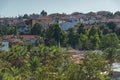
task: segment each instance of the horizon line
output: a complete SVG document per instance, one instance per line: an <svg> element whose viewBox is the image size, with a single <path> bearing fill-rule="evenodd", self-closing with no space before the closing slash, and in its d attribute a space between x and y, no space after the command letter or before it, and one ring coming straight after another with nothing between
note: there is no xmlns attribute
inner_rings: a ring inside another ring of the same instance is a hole
<svg viewBox="0 0 120 80"><path fill-rule="evenodd" d="M49 14L46 15L57 14L58 13L58 14L66 14L69 15L76 12L78 12L78 13L83 13L83 14L86 14L91 12L96 13L102 11L110 12L114 14L115 12L120 12L120 10L116 10L116 11L109 11L109 10L87 11L87 12L79 12L80 11L68 12L68 13L65 12L52 12L50 13L46 11L47 13L49 13ZM14 16L5 16L5 15L2 15L0 14L0 18L15 18L16 17L24 16L25 14L27 14L27 15L37 14L40 15L40 13L38 13L37 12L35 13L34 11L33 13L23 13L23 14L14 15ZM44 10L45 11L45 10Z"/></svg>

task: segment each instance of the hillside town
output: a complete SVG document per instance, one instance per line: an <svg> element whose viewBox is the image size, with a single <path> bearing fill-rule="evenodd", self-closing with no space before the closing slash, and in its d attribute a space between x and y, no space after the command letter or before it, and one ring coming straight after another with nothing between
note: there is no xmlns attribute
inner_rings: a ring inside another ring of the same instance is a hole
<svg viewBox="0 0 120 80"><path fill-rule="evenodd" d="M110 22L114 22L118 24L119 26L120 24L120 13L119 11L114 13L107 11L91 12L85 14L83 13L75 12L71 14L62 13L64 14L55 13L47 15L47 11L46 13L44 10L40 13L42 14L32 14L30 15L26 14L22 16L14 17L4 17L0 18L0 26L14 27L18 27L17 28L19 32L24 32L28 29L32 27L33 27L34 24L39 23L46 28L50 25L53 24L59 23L61 27L63 30L67 30L72 27L74 27L79 23L83 23L87 26L85 27L90 27L90 25L95 24L93 25L98 25L102 23Z"/></svg>
<svg viewBox="0 0 120 80"><path fill-rule="evenodd" d="M67 14L63 13L64 14L55 13L47 15L47 12L43 10L40 14L30 14L32 15L24 14L23 16L13 17L4 17L0 18L0 27L5 27L10 28L15 28L19 35L12 34L14 33L8 35L6 34L5 33L3 37L2 35L2 31L1 31L0 31L1 35L0 40L2 40L10 42L14 43L13 42L29 41L31 42L32 40L32 44L36 42L34 41L38 39L37 38L36 35L32 35L26 32L30 31L31 28L37 23L39 24L45 29L49 28L49 26L55 24L59 24L62 30L67 31L68 31L68 29L72 28L76 29L79 24L84 24L85 28L90 28L92 24L93 25L98 26L102 24L108 23L109 22L113 22L117 24L117 26L120 26L120 12L118 11L114 13L107 11L90 12L85 14L83 13L75 12L71 14ZM3 29L1 28L1 30Z"/></svg>
<svg viewBox="0 0 120 80"><path fill-rule="evenodd" d="M120 80L120 45L120 11L118 11L114 13L107 11L102 11L85 13L75 12L71 14L62 13L62 14L59 13L47 14L47 12L43 10L40 14L24 14L23 16L13 17L4 17L0 18L0 62L4 65L0 66L1 69L0 73L0 80L4 79L5 77L7 79L12 78L9 80L43 80L81 80L81 78L85 80ZM17 70L16 75L12 74L7 74L10 72L8 66L1 61L7 61L5 62L9 64L10 68L10 69ZM28 72L23 72L25 71L24 69L28 70ZM20 70L23 73L19 73ZM75 77L70 77L73 76Z"/></svg>

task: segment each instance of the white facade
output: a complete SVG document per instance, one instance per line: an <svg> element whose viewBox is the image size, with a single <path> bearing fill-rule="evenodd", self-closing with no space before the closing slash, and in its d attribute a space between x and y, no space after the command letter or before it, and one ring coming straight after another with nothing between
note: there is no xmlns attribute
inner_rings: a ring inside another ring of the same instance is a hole
<svg viewBox="0 0 120 80"><path fill-rule="evenodd" d="M118 72L120 72L120 63L113 63L112 66L113 71Z"/></svg>
<svg viewBox="0 0 120 80"><path fill-rule="evenodd" d="M63 22L65 23L61 23L61 28L64 30L68 30L68 29L76 26L78 24L75 22Z"/></svg>
<svg viewBox="0 0 120 80"><path fill-rule="evenodd" d="M64 30L68 30L70 28L74 27L79 23L79 19L78 19L74 17L73 17L66 18L66 21L64 21L60 24L62 29Z"/></svg>
<svg viewBox="0 0 120 80"><path fill-rule="evenodd" d="M0 47L0 50L7 51L9 50L9 42L7 41L2 41L3 47Z"/></svg>

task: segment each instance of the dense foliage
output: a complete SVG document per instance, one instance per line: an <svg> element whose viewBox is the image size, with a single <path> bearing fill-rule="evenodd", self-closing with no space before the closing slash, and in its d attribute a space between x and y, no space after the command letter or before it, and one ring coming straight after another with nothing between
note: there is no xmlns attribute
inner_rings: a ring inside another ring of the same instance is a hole
<svg viewBox="0 0 120 80"><path fill-rule="evenodd" d="M96 51L92 52L87 52L84 56L83 60L81 60L81 64L75 64L74 61L70 60L69 58L71 55L65 49L58 47L52 46L54 47L47 47L42 45L34 48L29 51L27 50L26 46L23 46L13 45L8 52L0 51L0 80L111 80L110 75L109 77L110 68L109 64L106 61L106 60L105 56L103 52ZM106 74L102 74L105 72L107 72Z"/></svg>
<svg viewBox="0 0 120 80"><path fill-rule="evenodd" d="M97 26L93 24L90 28L86 28L84 24L77 25L75 28L70 28L69 30L65 31L61 29L59 24L50 25L48 28L44 28L41 24L37 23L31 28L27 34L34 35L38 35L38 37L36 41L36 45L34 47L28 44L24 44L24 47L22 44L18 45L15 45L11 46L9 51L8 52L0 51L0 80L111 80L109 73L111 72L110 65L108 65L112 63L120 60L119 47L120 29L115 23L111 22L104 24L102 24ZM84 58L82 59L80 64L75 64L74 61L68 59L72 55L68 53L66 49L60 47L64 47L68 48L70 47L75 49L82 50L91 51L84 54ZM19 35L19 33L16 28L17 27L0 27L0 36L7 35ZM47 15L44 11L40 14L43 14L43 16ZM3 46L0 42L0 47ZM94 51L92 52L91 50L96 50ZM99 51L95 51L97 50L101 50ZM24 16L27 17L27 15ZM40 45L42 46L37 46ZM104 52L99 52L102 51Z"/></svg>
<svg viewBox="0 0 120 80"><path fill-rule="evenodd" d="M120 30L119 26L115 25L117 24L113 22L108 22L108 23L97 25L99 26L93 25L90 26L92 27L86 28L87 27L83 24L79 24L74 28L70 28L70 29L66 31L62 30L60 25L59 24L55 24L51 25L47 28L44 28L41 24L37 23L29 30L26 32L21 34L35 35L39 35L37 36L41 37L38 44L41 44L41 41L42 43L43 41L42 45L43 44L47 46L57 46L66 47L70 47L81 50L94 50L98 49L103 50L107 48L108 47L112 47L112 46L116 48L118 48L120 35ZM18 26L10 27L6 27L2 26L4 27L0 27L0 36L7 35L20 35L20 32L18 32L17 27Z"/></svg>
<svg viewBox="0 0 120 80"><path fill-rule="evenodd" d="M86 28L83 23L79 25L74 29L75 28L71 28L67 31L63 31L58 24L50 25L50 27L46 29L43 28L43 29L39 30L39 32L41 32L41 30L43 30L44 33L41 34L43 38L44 43L42 43L48 46L52 46L54 45L58 46L67 47L69 46L76 49L85 50L90 50L103 49L103 50L107 48L108 47L112 47L112 46L116 48L118 48L119 42L119 36L118 29L119 31L118 27L116 27L115 23L111 22L108 23L103 25L95 26L94 25L89 28ZM36 30L33 31L38 31L38 30L37 28ZM106 40L107 42L107 43L105 42ZM113 26L115 27L110 27Z"/></svg>

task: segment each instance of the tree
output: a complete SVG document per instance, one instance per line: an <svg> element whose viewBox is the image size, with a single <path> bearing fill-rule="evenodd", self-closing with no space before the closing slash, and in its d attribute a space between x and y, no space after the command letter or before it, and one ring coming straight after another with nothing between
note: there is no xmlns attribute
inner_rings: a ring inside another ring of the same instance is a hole
<svg viewBox="0 0 120 80"><path fill-rule="evenodd" d="M94 52L89 52L85 54L85 58L83 60L83 64L81 64L82 68L80 72L81 74L82 72L81 77L81 79L88 80L108 80L106 79L111 80L108 75L109 75L110 70L110 66L109 65L106 61L106 59L104 53L97 51L92 51ZM105 74L103 73L106 72Z"/></svg>
<svg viewBox="0 0 120 80"><path fill-rule="evenodd" d="M0 36L7 35L7 29L8 31L7 27L0 27Z"/></svg>
<svg viewBox="0 0 120 80"><path fill-rule="evenodd" d="M90 37L90 43L91 41L90 49L95 50L93 49L98 49L100 44L100 39L98 34L94 34L96 35Z"/></svg>
<svg viewBox="0 0 120 80"><path fill-rule="evenodd" d="M100 24L99 28L101 32L102 35L105 35L109 33L110 32L109 27L105 24Z"/></svg>
<svg viewBox="0 0 120 80"><path fill-rule="evenodd" d="M29 18L28 14L24 14L23 18L28 19L29 19Z"/></svg>
<svg viewBox="0 0 120 80"><path fill-rule="evenodd" d="M27 54L26 50L27 51L26 47L18 46L19 45L15 45L11 47L11 48L5 57L6 57L6 58L11 64L13 66L17 68L19 68L23 66L25 62L24 59L25 56L27 56L26 52Z"/></svg>
<svg viewBox="0 0 120 80"><path fill-rule="evenodd" d="M118 11L114 13L114 16L120 16L120 11Z"/></svg>
<svg viewBox="0 0 120 80"><path fill-rule="evenodd" d="M62 48L53 46L51 47L49 47L41 45L36 49L33 49L32 54L30 54L30 63L32 71L33 75L32 73L33 79L40 80L38 79L45 80L57 80L62 79L62 77L64 74L65 69L64 66L66 65L66 61L67 61L65 58L65 54L62 53L64 53Z"/></svg>
<svg viewBox="0 0 120 80"><path fill-rule="evenodd" d="M68 31L68 43L71 47L75 48L78 43L78 38L79 38L77 34L74 32L73 28L70 28Z"/></svg>
<svg viewBox="0 0 120 80"><path fill-rule="evenodd" d="M90 43L89 48L92 49L98 49L99 48L100 40L100 36L99 29L97 27L93 26L92 26L89 31L88 35L89 41L90 39Z"/></svg>
<svg viewBox="0 0 120 80"><path fill-rule="evenodd" d="M109 19L110 18L114 18L114 14L113 13L109 13L105 16Z"/></svg>
<svg viewBox="0 0 120 80"><path fill-rule="evenodd" d="M85 34L85 31L84 24L80 24L80 26L78 28L77 33L80 34Z"/></svg>
<svg viewBox="0 0 120 80"><path fill-rule="evenodd" d="M43 30L44 30L42 26L38 23L36 23L31 29L31 31L30 31L32 35L36 35L43 36Z"/></svg>
<svg viewBox="0 0 120 80"><path fill-rule="evenodd" d="M110 64L114 63L116 58L115 59L116 55L116 49L114 48L106 48L104 52L106 52L106 59L110 61L109 62Z"/></svg>
<svg viewBox="0 0 120 80"><path fill-rule="evenodd" d="M80 49L83 50L88 49L88 43L87 45L88 41L88 36L85 34L80 34L77 46L79 50Z"/></svg>
<svg viewBox="0 0 120 80"><path fill-rule="evenodd" d="M119 40L116 34L114 33L111 33L104 35L101 40L101 41L100 45L101 43L100 47L103 49L110 48L108 47L113 48L117 48L119 44Z"/></svg>
<svg viewBox="0 0 120 80"><path fill-rule="evenodd" d="M64 35L64 33L58 24L53 24L55 25L51 25L47 30L46 33L46 37L48 40L52 40L57 42L57 45L61 46L60 45L63 40L64 36L63 33ZM53 41L53 43L54 43L54 42Z"/></svg>
<svg viewBox="0 0 120 80"><path fill-rule="evenodd" d="M115 60L116 62L120 62L120 49L117 49L116 51Z"/></svg>
<svg viewBox="0 0 120 80"><path fill-rule="evenodd" d="M4 46L4 45L1 41L0 44L0 48Z"/></svg>
<svg viewBox="0 0 120 80"><path fill-rule="evenodd" d="M80 62L82 63L78 64L74 63L74 61L69 59L71 56L71 54L66 54L67 52L65 48L57 47L53 46L49 47L42 45L32 48L28 51L27 50L27 46L23 46L13 45L8 52L0 52L0 79L3 80L9 80L7 79L14 80L82 80L111 80L108 75L110 69L105 57L104 53L103 53L99 51L89 52L84 54L84 58L80 59Z"/></svg>
<svg viewBox="0 0 120 80"><path fill-rule="evenodd" d="M106 27L102 30L102 34L105 35L109 33L110 31L108 27Z"/></svg>
<svg viewBox="0 0 120 80"><path fill-rule="evenodd" d="M113 22L108 22L107 25L109 28L110 29L111 29L114 33L117 26L117 24Z"/></svg>
<svg viewBox="0 0 120 80"><path fill-rule="evenodd" d="M0 36L7 35L16 35L17 34L17 30L15 26L13 27L8 27L4 26L6 27L0 27Z"/></svg>
<svg viewBox="0 0 120 80"><path fill-rule="evenodd" d="M98 28L94 26L93 26L89 29L88 36L88 37L93 36L97 34L98 34Z"/></svg>
<svg viewBox="0 0 120 80"><path fill-rule="evenodd" d="M47 16L47 12L43 10L42 9L41 15L43 16Z"/></svg>
<svg viewBox="0 0 120 80"><path fill-rule="evenodd" d="M64 80L112 80L110 76L109 75L110 70L111 72L110 67L110 66L106 61L106 59L104 53L99 51L89 51L91 52L87 52L84 56L84 59L80 62L82 62L80 65L72 63L73 62L69 62L67 65L68 67L66 68L66 72L64 72L64 75L66 75L66 79Z"/></svg>
<svg viewBox="0 0 120 80"><path fill-rule="evenodd" d="M119 38L120 40L120 28L119 27L115 29L117 30L115 32Z"/></svg>

